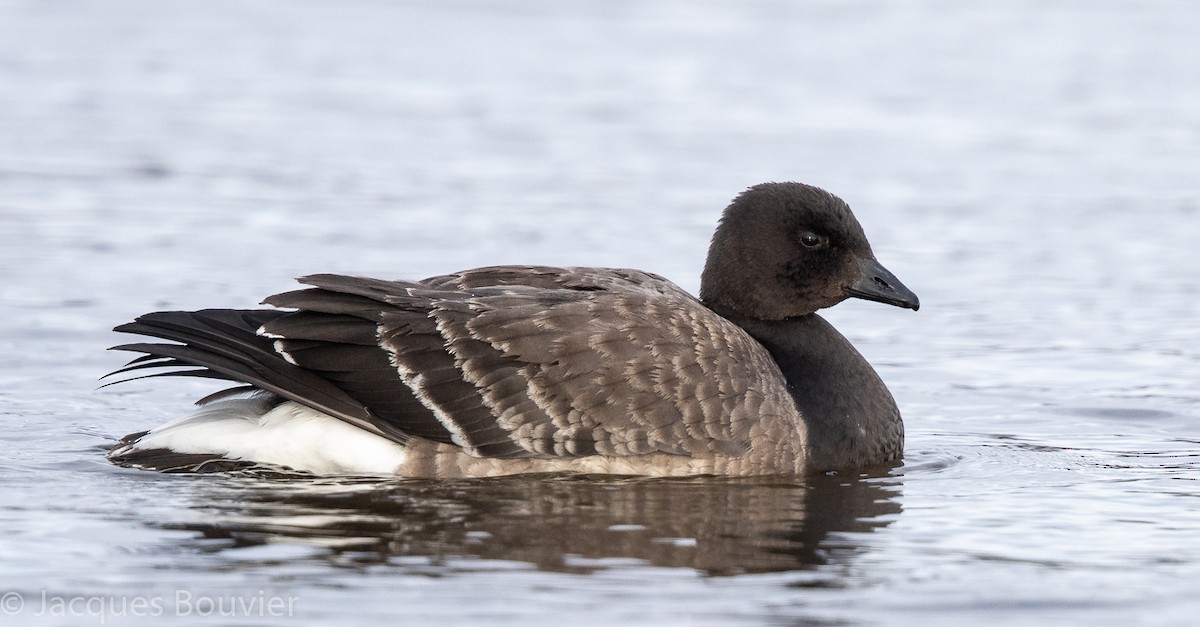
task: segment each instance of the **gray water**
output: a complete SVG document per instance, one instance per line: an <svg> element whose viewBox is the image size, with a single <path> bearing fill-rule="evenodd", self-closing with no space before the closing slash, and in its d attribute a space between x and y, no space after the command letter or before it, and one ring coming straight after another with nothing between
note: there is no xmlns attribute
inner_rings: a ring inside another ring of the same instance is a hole
<svg viewBox="0 0 1200 627"><path fill-rule="evenodd" d="M10 0L0 10L0 613L23 623L72 624L186 622L269 624L693 624L1191 624L1200 610L1200 257L1200 3L1043 0L981 4L932 0L829 2L207 2ZM124 363L110 328L150 309L250 306L305 273L329 271L411 278L496 263L628 266L662 273L694 292L715 219L736 192L763 180L802 180L837 192L855 208L881 260L922 297L920 313L849 301L827 315L878 368L900 403L909 429L905 464L884 477L837 476L787 482L536 477L449 483L229 475L162 475L110 467L103 453L117 438L182 413L212 385L162 379L96 390L98 377Z"/></svg>

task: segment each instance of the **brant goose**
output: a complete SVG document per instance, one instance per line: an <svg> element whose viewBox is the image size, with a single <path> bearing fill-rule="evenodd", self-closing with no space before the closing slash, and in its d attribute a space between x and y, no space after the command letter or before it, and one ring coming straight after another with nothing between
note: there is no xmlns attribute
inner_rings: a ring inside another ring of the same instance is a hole
<svg viewBox="0 0 1200 627"><path fill-rule="evenodd" d="M228 380L240 384L200 400L198 411L152 430L124 437L107 457L116 464L165 471L201 471L268 465L321 474L381 474L411 477L476 477L535 472L569 472L650 475L787 475L892 464L902 457L903 427L897 404L875 371L842 335L814 312L852 296L918 310L918 298L877 261L861 227L844 201L822 189L798 183L765 183L747 189L726 208L711 243L697 299L661 276L630 269L505 266L480 268L418 281L394 281L325 274L298 279L309 288L273 295L263 302L278 309L149 313L114 330L171 341L124 344L114 349L144 353L113 374L168 368L142 376L184 375Z"/></svg>

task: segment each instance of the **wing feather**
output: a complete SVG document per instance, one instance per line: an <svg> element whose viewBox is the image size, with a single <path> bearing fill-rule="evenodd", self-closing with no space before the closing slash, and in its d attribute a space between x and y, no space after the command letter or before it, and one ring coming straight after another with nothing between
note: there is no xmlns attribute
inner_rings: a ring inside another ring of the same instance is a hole
<svg viewBox="0 0 1200 627"><path fill-rule="evenodd" d="M299 279L310 287L271 296L264 303L297 311L155 313L117 330L169 339L182 344L131 344L119 348L147 353L129 363L122 373L161 367L201 367L177 374L226 378L259 387L399 438L415 436L455 444L476 457L503 457L667 454L682 455L742 454L747 451L762 408L791 406L785 382L767 351L737 326L708 310L699 301L662 277L633 270L510 266L483 268L411 282L322 274Z"/></svg>

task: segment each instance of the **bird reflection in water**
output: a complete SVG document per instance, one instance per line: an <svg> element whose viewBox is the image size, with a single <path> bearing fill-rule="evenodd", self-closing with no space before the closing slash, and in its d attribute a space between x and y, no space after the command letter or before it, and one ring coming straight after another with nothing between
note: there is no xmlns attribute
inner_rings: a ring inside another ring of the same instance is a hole
<svg viewBox="0 0 1200 627"><path fill-rule="evenodd" d="M338 566L421 563L427 568L453 570L476 560L520 561L551 572L589 572L632 561L650 566L691 568L711 576L795 570L849 562L863 550L863 535L889 525L900 513L901 478L894 476L859 477L825 476L780 480L711 478L659 479L536 475L456 481L337 479L258 476L247 477L235 474L197 488L221 491L196 507L200 516L188 522L163 522L162 527L195 531L206 552L273 543L302 544L322 549L318 553Z"/></svg>

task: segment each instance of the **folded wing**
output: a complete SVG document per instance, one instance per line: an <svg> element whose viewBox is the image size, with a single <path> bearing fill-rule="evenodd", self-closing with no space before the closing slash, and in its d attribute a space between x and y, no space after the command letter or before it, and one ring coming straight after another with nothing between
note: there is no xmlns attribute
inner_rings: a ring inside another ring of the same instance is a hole
<svg viewBox="0 0 1200 627"><path fill-rule="evenodd" d="M435 277L418 282L390 281L318 274L300 280L311 287L274 296L264 302L295 312L171 312L148 315L118 330L169 339L183 344L133 344L117 348L148 353L127 368L198 366L202 375L236 380L312 406L401 442L412 436L456 444L472 455L483 457L568 457L594 455L625 456L658 452L681 455L739 455L749 448L751 428L767 414L792 405L782 376L765 349L734 324L712 313L694 298L661 277L633 270L504 266Z"/></svg>

